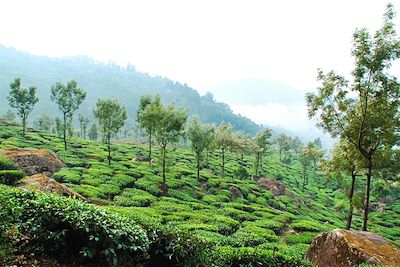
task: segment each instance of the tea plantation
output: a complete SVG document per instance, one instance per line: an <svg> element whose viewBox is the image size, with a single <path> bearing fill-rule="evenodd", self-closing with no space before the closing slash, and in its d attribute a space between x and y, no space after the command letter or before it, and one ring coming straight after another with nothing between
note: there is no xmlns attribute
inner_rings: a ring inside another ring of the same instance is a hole
<svg viewBox="0 0 400 267"><path fill-rule="evenodd" d="M286 187L285 195L275 195L252 179L254 157L246 154L241 162L233 152L228 155L225 170L225 178L220 178L220 161L217 150L211 154L201 172L201 180L196 179L196 164L193 152L188 149L168 148L167 193L161 193L161 165L157 159L158 151L154 151L156 161L152 163L136 160L147 155L147 146L143 145L117 143L112 145L112 163L108 165L106 144L71 137L69 150L65 152L62 137L31 130L23 139L18 125L0 125L0 148L12 147L45 149L56 152L67 166L54 174L53 178L71 188L91 202L101 205L88 204L79 200L48 194L23 191L4 185L0 185L0 262L8 262L11 254L17 254L23 249L61 259L71 255L73 261L87 265L134 266L138 264L150 266L308 266L303 256L313 238L321 232L337 228L344 228L347 208L346 193L338 189L337 181L328 181L320 171L309 173L309 183L303 191L300 163L294 158L290 164L280 164L277 153L273 152L264 158L262 174L266 177L282 181ZM369 230L385 237L400 247L400 199L384 206L384 211L371 212ZM24 175L5 159L0 157L1 182L8 184ZM361 212L356 210L353 229L361 229ZM232 187L238 189L243 196L233 197ZM372 202L376 201L372 195Z"/></svg>

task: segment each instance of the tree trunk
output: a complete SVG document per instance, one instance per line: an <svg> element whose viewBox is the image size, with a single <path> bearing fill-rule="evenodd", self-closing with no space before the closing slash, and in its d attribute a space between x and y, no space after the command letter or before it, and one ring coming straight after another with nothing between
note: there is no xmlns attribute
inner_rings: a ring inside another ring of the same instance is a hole
<svg viewBox="0 0 400 267"><path fill-rule="evenodd" d="M67 133L67 122L66 113L63 114L64 125L63 129L63 133L64 147L66 151L67 149L67 141L66 137Z"/></svg>
<svg viewBox="0 0 400 267"><path fill-rule="evenodd" d="M199 181L200 177L200 153L196 152L197 162L197 178Z"/></svg>
<svg viewBox="0 0 400 267"><path fill-rule="evenodd" d="M151 164L152 149L152 134L150 131L149 138L149 161Z"/></svg>
<svg viewBox="0 0 400 267"><path fill-rule="evenodd" d="M258 177L259 165L260 161L259 154L257 151L256 156L256 165L255 172L255 176Z"/></svg>
<svg viewBox="0 0 400 267"><path fill-rule="evenodd" d="M280 163L282 163L282 150L280 149L279 151L279 155Z"/></svg>
<svg viewBox="0 0 400 267"><path fill-rule="evenodd" d="M163 177L163 192L165 193L167 192L166 175L166 147L164 147L166 146L162 147L162 153L163 163L162 167Z"/></svg>
<svg viewBox="0 0 400 267"><path fill-rule="evenodd" d="M207 169L208 167L208 161L209 155L209 151L210 150L206 149L206 157L205 162Z"/></svg>
<svg viewBox="0 0 400 267"><path fill-rule="evenodd" d="M26 116L24 113L22 116L23 131L22 133L23 137L25 137L26 127Z"/></svg>
<svg viewBox="0 0 400 267"><path fill-rule="evenodd" d="M108 135L107 137L108 141L107 139L108 145L108 164L111 165L111 135Z"/></svg>
<svg viewBox="0 0 400 267"><path fill-rule="evenodd" d="M313 161L313 174L315 177L317 163L316 161Z"/></svg>
<svg viewBox="0 0 400 267"><path fill-rule="evenodd" d="M352 218L353 214L353 208L354 210L353 201L354 190L356 175L353 170L352 173L352 175L351 186L349 194L349 208L347 220L346 229L349 230L351 229Z"/></svg>
<svg viewBox="0 0 400 267"><path fill-rule="evenodd" d="M221 177L224 178L224 174L225 160L225 149L223 148L221 149L222 163L222 170Z"/></svg>
<svg viewBox="0 0 400 267"><path fill-rule="evenodd" d="M306 169L307 168L303 167L303 191L304 191L306 183Z"/></svg>
<svg viewBox="0 0 400 267"><path fill-rule="evenodd" d="M370 192L370 188L372 173L372 160L370 156L368 160L368 165L366 177L365 195L364 198L363 217L362 227L362 231L367 231L368 214L369 210L369 204Z"/></svg>

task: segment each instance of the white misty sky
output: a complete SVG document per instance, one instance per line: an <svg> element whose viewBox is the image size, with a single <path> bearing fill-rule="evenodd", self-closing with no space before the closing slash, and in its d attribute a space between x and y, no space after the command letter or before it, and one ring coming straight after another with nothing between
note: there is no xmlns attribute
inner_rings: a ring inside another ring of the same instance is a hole
<svg viewBox="0 0 400 267"><path fill-rule="evenodd" d="M257 78L278 81L305 92L316 87L316 69L320 67L325 70L334 69L347 75L352 65L350 54L352 34L357 27L366 27L375 31L381 24L386 2L381 0L282 0L278 1L258 0L237 1L233 0L195 1L186 0L108 1L93 1L57 0L41 1L1 0L0 5L0 43L35 54L61 57L65 56L88 55L97 60L107 62L111 60L122 65L129 63L135 65L138 70L168 77L174 80L187 83L202 93L215 90L221 85L236 80ZM261 123L267 123L288 128L303 127L305 131L310 124L307 120L304 105L290 106L266 102L265 105L252 106L236 104L231 108ZM400 0L391 1L400 11Z"/></svg>

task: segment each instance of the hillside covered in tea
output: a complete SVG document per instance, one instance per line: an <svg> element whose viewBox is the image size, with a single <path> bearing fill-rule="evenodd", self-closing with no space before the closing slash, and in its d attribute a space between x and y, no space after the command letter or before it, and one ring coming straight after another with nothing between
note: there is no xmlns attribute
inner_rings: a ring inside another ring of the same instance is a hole
<svg viewBox="0 0 400 267"><path fill-rule="evenodd" d="M254 156L245 154L242 161L237 154L231 152L226 155L225 178L218 177L221 170L219 152L215 151L208 156L207 164L200 172L200 180L196 176L195 156L191 150L182 148L169 148L167 175L168 192L164 194L161 189L162 181L159 149L154 150L154 162L141 161L149 151L147 146L132 144L112 144L112 165L107 162L107 145L100 143L72 137L70 150L64 151L62 138L45 132L33 131L22 137L20 127L3 121L0 131L2 153L12 148L43 149L56 152L65 165L51 176L84 198L85 202L39 193L30 193L6 186L1 186L1 216L12 223L18 222L19 234L10 229L2 234L0 254L2 261L10 260L10 250L18 255L18 247L6 240L13 235L21 235L29 240L20 240L15 244L24 245L31 250L60 258L62 243L57 245L57 240L68 243L72 231L64 223L69 220L74 220L72 225L84 227L74 229L77 233L87 231L94 240L99 240L97 245L75 244L77 248L86 248L77 255L83 256L83 262L95 255L99 255L111 262L120 260L130 254L120 248L125 241L121 238L112 253L101 251L107 241L99 227L114 234L123 231L123 235L131 234L135 237L136 251L126 261L139 261L155 266L168 266L191 266L191 261L216 266L235 266L240 264L250 266L261 263L271 266L307 266L303 260L305 252L313 238L320 233L335 228L344 228L347 211L346 193L336 180L329 180L319 171L308 170L309 182L303 189L302 168L296 157L289 163L281 163L277 152L273 152L263 159L261 178L251 176L254 172ZM400 235L399 226L400 204L397 195L393 195L394 201L383 203L378 188L373 188L372 201L375 211L371 212L370 230L387 238L399 246ZM27 173L15 171L12 163L1 157L3 183L12 184ZM359 228L361 223L361 213L355 209L353 228ZM51 236L42 236L34 231L50 231ZM53 224L53 216L62 218L58 224ZM74 255L74 251L66 250L66 254ZM78 212L80 218L74 218L74 212ZM39 229L31 229L37 225Z"/></svg>

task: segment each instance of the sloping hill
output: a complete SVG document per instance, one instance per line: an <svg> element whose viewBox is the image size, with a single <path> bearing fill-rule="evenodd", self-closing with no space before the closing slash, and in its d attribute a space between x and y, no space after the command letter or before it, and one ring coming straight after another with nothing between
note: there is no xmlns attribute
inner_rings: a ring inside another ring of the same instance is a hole
<svg viewBox="0 0 400 267"><path fill-rule="evenodd" d="M220 172L218 152L209 156L208 165L201 173L201 179L197 181L193 152L183 149L170 149L168 159L169 163L167 179L169 189L166 195L160 193L161 173L160 163L151 164L133 160L146 154L146 147L129 144L113 144L113 160L110 167L107 163L106 146L100 143L87 141L75 138L71 140L71 150L64 152L61 138L42 132L33 132L28 134L25 140L18 133L16 126L0 126L0 149L8 146L43 148L56 152L67 165L52 176L93 202L107 205L106 209L129 218L146 229L160 229L168 227L185 232L211 245L213 249L209 257L217 262L216 266L229 266L234 263L246 263L251 265L252 261L244 255L256 261L278 251L301 259L314 236L326 230L344 227L344 219L346 215L346 198L344 192L338 190L336 182L325 181L323 176L318 172L314 174L310 171L310 182L303 191L300 164L295 159L291 165L280 164L275 153L264 159L264 174L280 185L284 185L286 190L274 190L264 185L268 182L257 182L251 179L253 157L247 154L241 163L233 153L229 154L225 169L226 177L222 179L216 175ZM384 207L384 212L371 212L370 230L398 243L400 236L400 199ZM361 214L356 210L354 221L354 228L361 228Z"/></svg>
<svg viewBox="0 0 400 267"><path fill-rule="evenodd" d="M36 56L0 45L0 113L6 112L7 103L6 99L9 89L9 85L16 77L20 77L25 85L33 85L38 87L38 95L40 100L32 113L32 117L40 113L57 114L57 106L49 100L51 86L58 81L65 82L75 79L80 87L84 88L87 92L87 97L81 108L81 112L92 115L92 110L98 98L116 98L124 103L132 119L136 116L136 111L140 95L145 94L159 94L165 103L173 103L181 107L188 107L189 113L199 115L205 123L214 123L218 124L222 121L231 122L237 130L241 130L250 134L256 134L261 127L247 118L233 114L229 106L223 103L216 102L210 94L201 97L198 92L186 85L158 76L154 77L147 74L136 71L133 66L122 67L112 64L104 65L86 57L65 58L61 59L42 56Z"/></svg>

